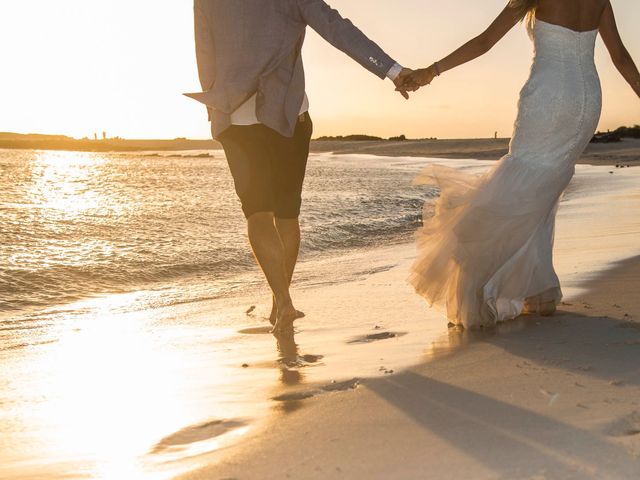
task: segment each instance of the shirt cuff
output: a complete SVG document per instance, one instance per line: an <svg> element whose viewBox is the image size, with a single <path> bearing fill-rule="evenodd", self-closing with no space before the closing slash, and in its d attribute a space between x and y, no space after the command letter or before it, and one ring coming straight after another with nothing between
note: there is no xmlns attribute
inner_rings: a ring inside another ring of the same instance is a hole
<svg viewBox="0 0 640 480"><path fill-rule="evenodd" d="M401 65L396 62L390 69L387 73L386 75L390 80L395 81L403 69Z"/></svg>

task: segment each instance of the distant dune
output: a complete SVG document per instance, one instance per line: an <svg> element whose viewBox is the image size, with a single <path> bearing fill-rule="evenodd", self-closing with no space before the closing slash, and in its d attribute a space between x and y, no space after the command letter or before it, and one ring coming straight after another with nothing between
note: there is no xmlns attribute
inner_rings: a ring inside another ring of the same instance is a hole
<svg viewBox="0 0 640 480"><path fill-rule="evenodd" d="M337 154L366 154L386 156L399 156L418 157L496 160L505 155L508 151L509 139L449 139L443 140L370 141L312 141L312 152L333 152ZM640 139L624 138L619 142L590 144L579 163L598 165L640 165Z"/></svg>
<svg viewBox="0 0 640 480"><path fill-rule="evenodd" d="M508 152L509 139L502 139L489 139L397 140L313 140L311 147L312 153L333 152L337 154L365 154L385 156L398 156L497 160ZM136 140L114 139L99 140L77 139L59 135L0 133L0 148L11 149L63 150L92 152L127 151L174 151L222 149L218 142L211 140L192 140L181 138L170 140ZM640 138L623 138L621 142L591 144L581 159L579 163L607 165L640 165Z"/></svg>
<svg viewBox="0 0 640 480"><path fill-rule="evenodd" d="M101 140L79 139L58 135L53 135L0 133L0 148L13 149L64 150L75 151L101 152L118 151L167 151L221 149L221 144L212 140L190 140L181 138L172 140L139 140L111 139Z"/></svg>

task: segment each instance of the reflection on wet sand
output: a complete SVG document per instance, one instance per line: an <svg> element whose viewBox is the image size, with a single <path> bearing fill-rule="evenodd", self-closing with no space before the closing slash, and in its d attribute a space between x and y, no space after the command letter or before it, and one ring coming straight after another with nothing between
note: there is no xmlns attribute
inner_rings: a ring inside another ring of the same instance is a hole
<svg viewBox="0 0 640 480"><path fill-rule="evenodd" d="M279 353L278 363L280 364L280 380L283 384L288 386L300 384L303 380L303 374L298 368L300 365L298 361L298 347L295 341L293 328L276 335L277 345L277 349Z"/></svg>
<svg viewBox="0 0 640 480"><path fill-rule="evenodd" d="M437 340L431 343L430 347L425 350L424 361L430 361L440 359L453 354L459 350L478 342L489 342L494 339L519 332L534 325L540 325L541 322L546 322L553 321L548 318L533 316L535 315L523 315L512 320L500 323L492 327L476 330L465 329L460 326L450 326L446 334L442 336Z"/></svg>

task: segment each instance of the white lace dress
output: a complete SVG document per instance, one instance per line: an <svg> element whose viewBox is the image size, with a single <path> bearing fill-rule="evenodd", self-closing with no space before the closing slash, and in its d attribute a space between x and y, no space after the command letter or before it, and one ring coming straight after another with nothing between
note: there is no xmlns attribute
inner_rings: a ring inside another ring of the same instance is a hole
<svg viewBox="0 0 640 480"><path fill-rule="evenodd" d="M601 108L601 88L594 62L594 49L597 31L579 32L537 20L531 32L536 48L530 76L520 95L519 108L509 152L487 173L481 176L472 176L444 166L433 166L422 174L417 183L436 184L442 189L434 216L424 219L424 226L417 234L417 255L409 281L430 304L445 307L450 322L467 327L488 326L521 315L526 298L559 302L562 296L558 278L553 268L552 257L555 218L559 199L573 176L575 163L588 144L598 124Z"/></svg>

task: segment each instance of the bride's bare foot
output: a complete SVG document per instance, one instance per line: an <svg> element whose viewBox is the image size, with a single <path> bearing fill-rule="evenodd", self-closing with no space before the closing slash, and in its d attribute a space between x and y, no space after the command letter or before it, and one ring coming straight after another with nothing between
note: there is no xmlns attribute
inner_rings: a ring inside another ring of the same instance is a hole
<svg viewBox="0 0 640 480"><path fill-rule="evenodd" d="M537 300L533 300L527 299L524 306L523 313L544 316L551 316L555 313L556 309L556 302L552 300L545 302L540 302Z"/></svg>
<svg viewBox="0 0 640 480"><path fill-rule="evenodd" d="M281 309L279 309L277 314L276 319L272 333L277 333L285 331L291 329L295 320L304 317L304 313L296 310L292 304Z"/></svg>
<svg viewBox="0 0 640 480"><path fill-rule="evenodd" d="M548 301L550 302L541 303L538 308L538 314L542 316L551 316L555 313L556 309L556 303L553 301Z"/></svg>

